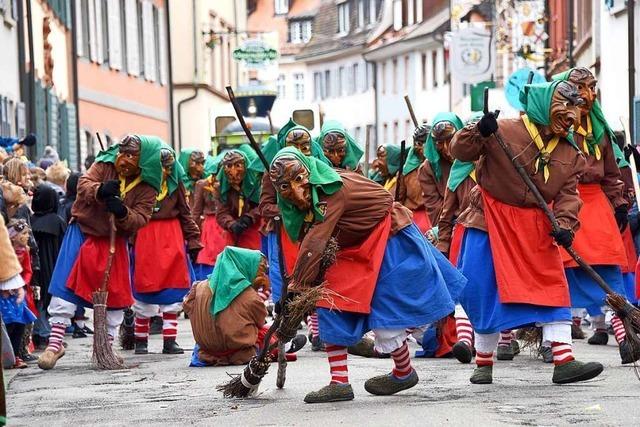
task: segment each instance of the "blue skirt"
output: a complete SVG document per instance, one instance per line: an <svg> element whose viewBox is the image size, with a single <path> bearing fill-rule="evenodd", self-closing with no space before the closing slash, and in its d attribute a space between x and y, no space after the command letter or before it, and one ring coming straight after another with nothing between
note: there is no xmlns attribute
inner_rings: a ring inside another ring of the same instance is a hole
<svg viewBox="0 0 640 427"><path fill-rule="evenodd" d="M419 326L434 322L453 312L455 308L452 295L457 295L465 286L466 280L422 235L415 224L405 228L388 240L382 264L371 303L371 312L367 314L344 312L322 308L317 308L320 338L326 343L348 346L357 343L366 332L375 329L398 329Z"/></svg>
<svg viewBox="0 0 640 427"><path fill-rule="evenodd" d="M629 302L634 305L638 303L638 299L636 295L636 278L635 273L623 273L623 280L626 292L624 292Z"/></svg>
<svg viewBox="0 0 640 427"><path fill-rule="evenodd" d="M27 325L32 323L37 319L36 317L27 306L26 301L22 301L19 305L16 301L18 295L12 295L8 297L0 297L0 312L2 315L2 321L6 324L18 323Z"/></svg>
<svg viewBox="0 0 640 427"><path fill-rule="evenodd" d="M509 329L513 329L538 323L546 323L556 321L571 321L571 313L570 308L549 307L518 303L502 304L499 299L495 271L488 233L472 228L467 228L463 237L458 264L459 270L470 280L461 295L460 301L468 316L476 332L483 334L490 334Z"/></svg>
<svg viewBox="0 0 640 427"><path fill-rule="evenodd" d="M570 291L572 308L585 308L590 316L602 315L602 308L605 304L605 292L579 267L565 269ZM626 295L626 291L621 270L619 266L600 266L593 266L594 270L609 284L613 291L622 295Z"/></svg>
<svg viewBox="0 0 640 427"><path fill-rule="evenodd" d="M67 281L72 270L79 253L80 248L84 242L85 238L78 224L74 222L67 227L56 263L53 272L48 292L52 295L82 307L92 307L91 303L80 298L73 293L67 286Z"/></svg>
<svg viewBox="0 0 640 427"><path fill-rule="evenodd" d="M280 270L278 256L279 256L278 241L277 234L274 232L269 232L266 238L266 249L265 253L269 264L269 277L272 293L271 298L274 303L278 301L282 294L282 289L283 283Z"/></svg>
<svg viewBox="0 0 640 427"><path fill-rule="evenodd" d="M194 280L197 281L208 280L209 275L211 275L213 271L214 266L212 265L200 264L195 263L197 264L193 264L193 266Z"/></svg>
<svg viewBox="0 0 640 427"><path fill-rule="evenodd" d="M188 294L190 288L170 288L155 292L143 293L139 293L135 290L135 284L132 288L134 299L148 304L167 305L173 304L182 301L184 297ZM186 255L186 261L190 277L190 282L192 283L197 280L195 271L190 258ZM135 258L133 249L130 254L131 277L134 277Z"/></svg>

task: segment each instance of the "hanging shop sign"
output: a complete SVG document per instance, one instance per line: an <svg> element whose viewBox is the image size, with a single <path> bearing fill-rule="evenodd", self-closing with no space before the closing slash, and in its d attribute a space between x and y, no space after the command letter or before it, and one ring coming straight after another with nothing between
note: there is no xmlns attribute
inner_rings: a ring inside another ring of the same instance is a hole
<svg viewBox="0 0 640 427"><path fill-rule="evenodd" d="M462 83L472 84L490 80L494 73L495 61L495 52L493 39L491 31L478 28L465 28L452 33L451 44L451 70L453 78Z"/></svg>
<svg viewBox="0 0 640 427"><path fill-rule="evenodd" d="M252 39L246 41L239 47L233 51L233 58L237 61L243 62L248 68L253 69L262 68L270 62L276 60L278 56L277 50L271 47L261 40L256 39Z"/></svg>

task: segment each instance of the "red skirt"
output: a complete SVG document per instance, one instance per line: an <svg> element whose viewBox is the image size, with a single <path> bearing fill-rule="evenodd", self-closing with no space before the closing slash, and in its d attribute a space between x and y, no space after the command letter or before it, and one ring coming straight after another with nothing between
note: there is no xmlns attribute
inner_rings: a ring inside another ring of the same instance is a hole
<svg viewBox="0 0 640 427"><path fill-rule="evenodd" d="M365 241L357 246L345 248L338 251L336 262L327 272L326 277L328 289L335 292L331 301L322 300L316 305L319 307L343 311L368 314L371 310L370 304L374 293L391 228L391 216L387 215L376 227Z"/></svg>
<svg viewBox="0 0 640 427"><path fill-rule="evenodd" d="M482 191L484 210L492 255L494 263L500 303L520 303L554 307L570 307L569 289L560 252L550 236L551 226L549 221L542 210L538 208L520 208L503 203L489 195L486 191Z"/></svg>
<svg viewBox="0 0 640 427"><path fill-rule="evenodd" d="M103 280L109 252L109 237L100 237L87 235L85 240L80 249L76 260L67 280L67 287L80 298L88 302L92 302L92 293L99 290ZM110 272L109 281L107 285L108 297L107 304L108 308L123 308L133 304L129 271L129 260L126 237L116 236L116 248Z"/></svg>
<svg viewBox="0 0 640 427"><path fill-rule="evenodd" d="M226 246L234 246L249 249L257 250L261 250L261 235L259 231L260 227L259 222L254 224L248 229L241 234L241 235L237 237L232 233L226 232Z"/></svg>
<svg viewBox="0 0 640 427"><path fill-rule="evenodd" d="M449 259L451 263L455 266L457 266L460 251L464 234L465 227L460 224L455 224L453 229L450 246L449 255Z"/></svg>
<svg viewBox="0 0 640 427"><path fill-rule="evenodd" d="M633 240L629 226L628 225L622 233L622 238L627 258L627 262L622 268L622 273L631 273L635 272L638 258Z"/></svg>
<svg viewBox="0 0 640 427"><path fill-rule="evenodd" d="M211 265L215 265L216 258L223 250L227 243L227 233L218 223L215 215L206 215L202 225L201 236L201 242L204 247L199 253L196 261L198 264Z"/></svg>
<svg viewBox="0 0 640 427"><path fill-rule="evenodd" d="M578 216L580 227L575 236L573 246L577 253L590 265L616 265L623 266L628 265L624 244L609 201L599 184L578 184L578 191L583 204ZM565 250L561 249L564 265L568 268L578 266Z"/></svg>
<svg viewBox="0 0 640 427"><path fill-rule="evenodd" d="M184 241L179 218L152 220L145 226L138 231L134 250L135 258L135 264L133 282L137 293L147 293L156 292L167 289L188 289L190 285L190 277L187 265Z"/></svg>
<svg viewBox="0 0 640 427"><path fill-rule="evenodd" d="M455 317L452 314L438 323L438 331L437 336L438 346L435 355L436 358L444 357L451 353L453 347L457 341L457 334Z"/></svg>
<svg viewBox="0 0 640 427"><path fill-rule="evenodd" d="M430 220L426 213L426 209L422 209L418 210L411 211L413 212L413 222L416 224L423 235L433 227Z"/></svg>

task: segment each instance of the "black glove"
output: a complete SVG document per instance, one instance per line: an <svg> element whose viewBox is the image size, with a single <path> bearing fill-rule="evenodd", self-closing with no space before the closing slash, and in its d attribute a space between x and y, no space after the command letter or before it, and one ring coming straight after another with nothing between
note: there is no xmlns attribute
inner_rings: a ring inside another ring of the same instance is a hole
<svg viewBox="0 0 640 427"><path fill-rule="evenodd" d="M97 197L100 199L105 200L111 197L115 197L120 195L120 185L119 181L115 180L110 180L100 184L97 193Z"/></svg>
<svg viewBox="0 0 640 427"><path fill-rule="evenodd" d="M481 135L486 138L490 136L495 133L498 129L498 124L497 119L499 114L499 110L494 112L489 112L483 115L483 116L477 124L477 128Z"/></svg>
<svg viewBox="0 0 640 427"><path fill-rule="evenodd" d="M554 239L557 244L565 248L569 248L572 244L574 238L574 234L572 230L564 229L560 228L556 231L552 231L550 234Z"/></svg>
<svg viewBox="0 0 640 427"><path fill-rule="evenodd" d="M115 197L110 197L105 200L106 208L107 212L113 213L116 218L119 219L126 217L127 213L127 208L119 198Z"/></svg>
<svg viewBox="0 0 640 427"><path fill-rule="evenodd" d="M238 223L239 222L245 225L247 229L252 226L254 221L253 220L249 215L245 214L238 219Z"/></svg>
<svg viewBox="0 0 640 427"><path fill-rule="evenodd" d="M243 233L248 228L244 223L239 220L236 220L230 227L230 229L233 234L237 236Z"/></svg>
<svg viewBox="0 0 640 427"><path fill-rule="evenodd" d="M415 128L413 135L414 142L415 141L425 142L428 136L431 131L431 126L425 123Z"/></svg>
<svg viewBox="0 0 640 427"><path fill-rule="evenodd" d="M296 294L293 292L288 292L285 299L284 303L284 307L285 306L294 299L294 298ZM277 315L281 313L282 305L279 299L274 305L274 311Z"/></svg>
<svg viewBox="0 0 640 427"><path fill-rule="evenodd" d="M623 150L624 152L624 156L627 161L629 161L632 156L637 167L640 165L640 153L635 146L629 145L625 145Z"/></svg>
<svg viewBox="0 0 640 427"><path fill-rule="evenodd" d="M628 214L628 210L626 205L621 205L623 206L618 206L615 210L614 214L619 230L622 231L626 228L629 222Z"/></svg>
<svg viewBox="0 0 640 427"><path fill-rule="evenodd" d="M188 250L190 258L193 263L196 263L198 255L202 248L193 248Z"/></svg>

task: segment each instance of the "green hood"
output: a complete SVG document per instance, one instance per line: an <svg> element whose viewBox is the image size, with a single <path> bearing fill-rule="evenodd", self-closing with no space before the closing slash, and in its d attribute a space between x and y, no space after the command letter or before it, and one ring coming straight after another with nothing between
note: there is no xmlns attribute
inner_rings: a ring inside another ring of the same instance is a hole
<svg viewBox="0 0 640 427"><path fill-rule="evenodd" d="M463 162L456 159L453 163L452 166L447 184L447 188L451 191L455 191L462 182L472 173L475 168L474 162ZM473 112L469 117L465 123L467 125L472 122L475 121L483 116L483 112Z"/></svg>
<svg viewBox="0 0 640 427"><path fill-rule="evenodd" d="M629 165L624 156L621 149L617 146L615 134L605 118L600 104L598 100L595 100L589 115L591 120L593 137L596 143L600 144L604 135L607 135L613 147L615 157L619 167L628 167ZM563 72L552 76L553 81L567 81L571 72L575 69L573 68Z"/></svg>
<svg viewBox="0 0 640 427"><path fill-rule="evenodd" d="M259 202L261 186L259 173L252 168L255 163L253 158L248 155L245 151L233 149L226 152L235 152L240 154L244 158L245 164L245 175L242 184L241 192L245 200L249 200L257 204ZM231 187L220 161L219 169L216 177L220 186L220 198L225 204L227 201L227 195Z"/></svg>
<svg viewBox="0 0 640 427"><path fill-rule="evenodd" d="M162 174L162 168L160 158L160 149L164 143L158 136L134 135L141 141L139 167L141 170L141 180L152 186L157 192L161 192ZM119 151L119 145L116 144L101 152L96 157L96 162L110 163L114 164Z"/></svg>
<svg viewBox="0 0 640 427"><path fill-rule="evenodd" d="M433 138L430 132L427 138L424 149L426 159L430 164L435 176L438 181L442 180L442 173L439 162L440 160L440 155L433 140ZM455 114L451 112L442 112L437 114L434 118L432 125L433 126L440 122L447 121L452 123L456 130L460 130L463 126L461 119Z"/></svg>
<svg viewBox="0 0 640 427"><path fill-rule="evenodd" d="M261 260L264 257L260 251L228 246L218 255L213 273L209 277L208 281L212 292L212 297L210 311L213 316L224 310L247 288L251 286L256 277Z"/></svg>
<svg viewBox="0 0 640 427"><path fill-rule="evenodd" d="M178 160L184 171L185 172L182 178L185 188L190 192L194 191L194 186L197 180L193 180L189 175L189 160L191 155L194 151L198 151L202 152L202 150L195 148L185 148L180 151L180 154ZM206 159L205 162L206 165Z"/></svg>
<svg viewBox="0 0 640 427"><path fill-rule="evenodd" d="M553 80L555 81L542 83L525 85L520 93L520 101L523 106L524 111L532 122L544 126L550 125L550 108L554 91L561 81L559 80ZM566 139L577 149L573 138L573 134L571 131Z"/></svg>
<svg viewBox="0 0 640 427"><path fill-rule="evenodd" d="M423 161L418 157L414 150L413 146L409 149L403 170L403 175L407 175L416 169L421 165Z"/></svg>
<svg viewBox="0 0 640 427"><path fill-rule="evenodd" d="M226 151L224 151L215 156L208 155L205 159L204 173L204 177L207 178L212 175L217 175L219 170L220 165L223 157Z"/></svg>
<svg viewBox="0 0 640 427"><path fill-rule="evenodd" d="M320 205L320 192L326 195L330 195L339 191L343 184L341 179L337 172L331 167L314 157L308 157L304 155L298 150L292 147L285 147L275 155L274 162L278 157L288 156L292 156L299 160L302 164L309 172L309 179L312 199L311 208L315 222L322 222L324 219L324 212ZM294 205L281 197L278 192L277 199L277 204L282 214L285 230L293 242L298 241L299 235L307 213L300 210Z"/></svg>
<svg viewBox="0 0 640 427"><path fill-rule="evenodd" d="M341 123L335 120L328 120L323 125L320 134L314 142L322 149L322 141L327 134L331 132L336 132L342 134L346 140L346 155L340 167L346 169L355 170L357 167L364 153L362 149L358 145L352 136L349 134Z"/></svg>
<svg viewBox="0 0 640 427"><path fill-rule="evenodd" d="M168 195L171 195L177 188L179 184L183 179L185 173L179 161L175 161L172 171L167 180L168 191ZM173 154L175 159L176 154L172 147L165 143L163 143L161 148L170 150Z"/></svg>
<svg viewBox="0 0 640 427"><path fill-rule="evenodd" d="M286 137L291 130L300 129L307 131L310 135L310 131L306 127L299 125L291 119L290 119L288 123L278 131L277 136L270 136L265 144L263 144L262 151L268 163L271 164L273 159L278 152L285 147ZM311 142L311 155L330 166L331 166L331 162L325 157L322 148L318 143L316 139L312 137ZM254 169L259 171L264 172L264 167L259 158L255 161Z"/></svg>
<svg viewBox="0 0 640 427"><path fill-rule="evenodd" d="M393 177L398 171L400 167L401 148L394 144L386 144L384 145L387 155L387 167L390 177ZM370 179L383 185L385 180L378 171L371 171L369 175Z"/></svg>

